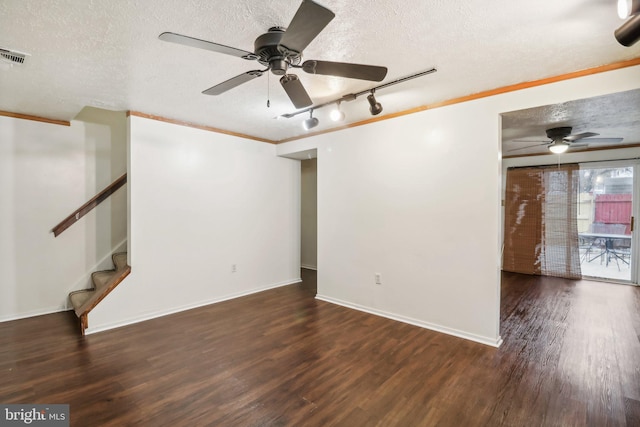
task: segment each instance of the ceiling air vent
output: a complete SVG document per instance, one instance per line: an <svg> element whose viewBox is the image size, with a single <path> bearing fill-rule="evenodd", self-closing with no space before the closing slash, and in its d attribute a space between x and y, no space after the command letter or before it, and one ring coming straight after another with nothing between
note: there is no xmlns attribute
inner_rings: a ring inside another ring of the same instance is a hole
<svg viewBox="0 0 640 427"><path fill-rule="evenodd" d="M0 47L0 60L6 63L15 64L24 64L25 61L28 54L23 53L3 48Z"/></svg>

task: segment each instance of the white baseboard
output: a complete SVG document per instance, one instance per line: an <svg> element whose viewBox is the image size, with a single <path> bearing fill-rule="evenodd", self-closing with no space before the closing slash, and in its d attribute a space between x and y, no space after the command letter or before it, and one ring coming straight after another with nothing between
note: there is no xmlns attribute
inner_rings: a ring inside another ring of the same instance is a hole
<svg viewBox="0 0 640 427"><path fill-rule="evenodd" d="M301 263L301 268L306 269L317 271L317 267L315 266L308 265L302 264Z"/></svg>
<svg viewBox="0 0 640 427"><path fill-rule="evenodd" d="M495 339L470 333L415 319L367 307L318 294L316 299L334 304L386 318L420 327L434 331L450 335L469 340L493 347L499 347L503 342L500 336Z"/></svg>
<svg viewBox="0 0 640 427"><path fill-rule="evenodd" d="M257 288L251 290L228 295L218 298L198 302L177 307L167 310L161 310L153 312L148 312L136 317L102 325L94 328L88 327L84 333L87 335L105 331L142 322L188 310L222 302L272 289L301 282L301 278L297 278ZM91 324L91 316L89 313L89 324Z"/></svg>
<svg viewBox="0 0 640 427"><path fill-rule="evenodd" d="M5 322L39 316L57 313L65 311L69 311L69 309L64 306L57 306L59 307L54 307L39 309L21 313L12 314L10 315L0 316L0 323Z"/></svg>

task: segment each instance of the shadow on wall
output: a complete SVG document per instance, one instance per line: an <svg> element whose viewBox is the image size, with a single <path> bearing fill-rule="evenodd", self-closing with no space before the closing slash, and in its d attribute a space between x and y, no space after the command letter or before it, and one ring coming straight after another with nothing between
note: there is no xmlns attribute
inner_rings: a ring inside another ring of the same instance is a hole
<svg viewBox="0 0 640 427"><path fill-rule="evenodd" d="M317 269L317 158L301 160L301 244L300 265L304 268Z"/></svg>
<svg viewBox="0 0 640 427"><path fill-rule="evenodd" d="M92 158L95 162L94 166L87 168L86 184L87 192L86 197L87 201L127 172L127 117L125 111L110 111L93 107L84 107L73 120L85 122L85 137L86 151L95 150L95 154ZM76 224L76 226L95 227L92 231L96 234L94 259L109 258L113 251L126 250L127 228L127 186L123 186L95 209L95 225L85 221L84 225ZM109 264L106 268L111 268Z"/></svg>

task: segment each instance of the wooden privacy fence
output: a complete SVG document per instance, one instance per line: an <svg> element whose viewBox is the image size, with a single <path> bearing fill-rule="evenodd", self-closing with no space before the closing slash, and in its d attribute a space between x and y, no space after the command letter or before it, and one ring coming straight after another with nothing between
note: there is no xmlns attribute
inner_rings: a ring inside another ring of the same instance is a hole
<svg viewBox="0 0 640 427"><path fill-rule="evenodd" d="M594 223L611 224L625 224L625 234L631 234L632 202L632 194L597 194L595 198L595 210Z"/></svg>

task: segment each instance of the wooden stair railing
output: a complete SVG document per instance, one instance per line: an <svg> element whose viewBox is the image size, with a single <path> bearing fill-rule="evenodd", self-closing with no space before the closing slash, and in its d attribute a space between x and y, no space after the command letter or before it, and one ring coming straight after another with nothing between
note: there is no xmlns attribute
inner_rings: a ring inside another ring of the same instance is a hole
<svg viewBox="0 0 640 427"><path fill-rule="evenodd" d="M120 283L128 276L131 270L127 263L127 253L112 254L114 269L96 272L92 274L92 288L74 291L69 294L69 299L76 315L80 320L81 335L85 336L85 330L88 326L88 313L94 308ZM79 208L52 229L55 237L56 237L76 222L109 197L127 182L127 174L124 174Z"/></svg>
<svg viewBox="0 0 640 427"><path fill-rule="evenodd" d="M75 211L52 229L55 237L56 237L105 200L121 187L127 182L127 175L126 173L115 181Z"/></svg>

